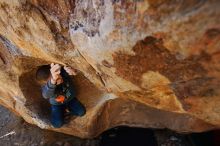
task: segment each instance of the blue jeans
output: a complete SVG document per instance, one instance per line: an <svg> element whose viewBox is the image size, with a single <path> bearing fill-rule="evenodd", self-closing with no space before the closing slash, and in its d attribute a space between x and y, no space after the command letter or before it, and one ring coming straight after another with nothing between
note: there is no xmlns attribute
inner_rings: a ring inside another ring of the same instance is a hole
<svg viewBox="0 0 220 146"><path fill-rule="evenodd" d="M60 128L64 123L64 117L65 109L68 109L70 111L71 115L82 116L86 113L86 110L84 106L75 98L66 103L61 105L51 105L51 124L56 128Z"/></svg>

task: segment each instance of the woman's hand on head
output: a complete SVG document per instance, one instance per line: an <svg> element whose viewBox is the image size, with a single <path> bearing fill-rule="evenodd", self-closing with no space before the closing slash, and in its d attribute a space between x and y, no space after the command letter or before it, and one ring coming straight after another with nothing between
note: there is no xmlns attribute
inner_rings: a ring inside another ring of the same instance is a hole
<svg viewBox="0 0 220 146"><path fill-rule="evenodd" d="M52 78L51 81L53 84L56 84L56 82L60 77L61 69L61 65L57 64L51 63L51 69L50 70Z"/></svg>

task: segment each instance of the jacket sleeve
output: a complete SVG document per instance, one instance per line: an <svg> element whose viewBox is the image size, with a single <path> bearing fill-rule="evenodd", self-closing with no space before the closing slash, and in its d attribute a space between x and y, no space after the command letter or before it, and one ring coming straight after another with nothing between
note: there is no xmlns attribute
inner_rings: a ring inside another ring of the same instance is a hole
<svg viewBox="0 0 220 146"><path fill-rule="evenodd" d="M76 97L76 93L74 85L70 76L69 75L66 77L66 81L69 85L69 90L72 97Z"/></svg>
<svg viewBox="0 0 220 146"><path fill-rule="evenodd" d="M47 99L55 97L55 93L56 85L52 84L50 79L42 88L42 96L46 99Z"/></svg>

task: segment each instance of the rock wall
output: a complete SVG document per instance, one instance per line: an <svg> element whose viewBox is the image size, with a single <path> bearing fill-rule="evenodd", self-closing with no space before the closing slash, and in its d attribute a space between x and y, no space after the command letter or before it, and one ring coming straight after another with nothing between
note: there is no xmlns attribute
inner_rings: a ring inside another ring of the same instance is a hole
<svg viewBox="0 0 220 146"><path fill-rule="evenodd" d="M82 137L93 137L110 128L121 125L125 125L138 127L167 128L180 132L199 132L219 128L220 124L220 21L220 0L92 0L0 0L0 103L20 115L28 122L43 128ZM35 77L36 71L40 66L49 64L52 62L69 65L77 69L80 73L72 79L76 86L79 100L86 106L87 112L84 117L73 117L69 123L58 129L53 128L49 122L49 104L41 96L40 86Z"/></svg>

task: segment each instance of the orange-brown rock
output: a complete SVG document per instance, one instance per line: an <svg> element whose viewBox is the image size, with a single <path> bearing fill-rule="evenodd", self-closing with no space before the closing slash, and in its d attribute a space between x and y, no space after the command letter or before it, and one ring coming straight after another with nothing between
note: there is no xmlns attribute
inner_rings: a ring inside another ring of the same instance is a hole
<svg viewBox="0 0 220 146"><path fill-rule="evenodd" d="M131 1L117 0L0 0L0 103L20 115L28 122L43 128L82 137L94 137L112 127L123 125L149 128L168 128L180 132L199 132L220 128L220 0L135 0ZM87 112L84 117L73 117L69 123L58 129L53 128L49 121L49 111L50 105L41 96L41 88L35 77L36 71L40 66L49 64L53 62L64 65L69 65L80 71L73 79L79 100L86 106Z"/></svg>

